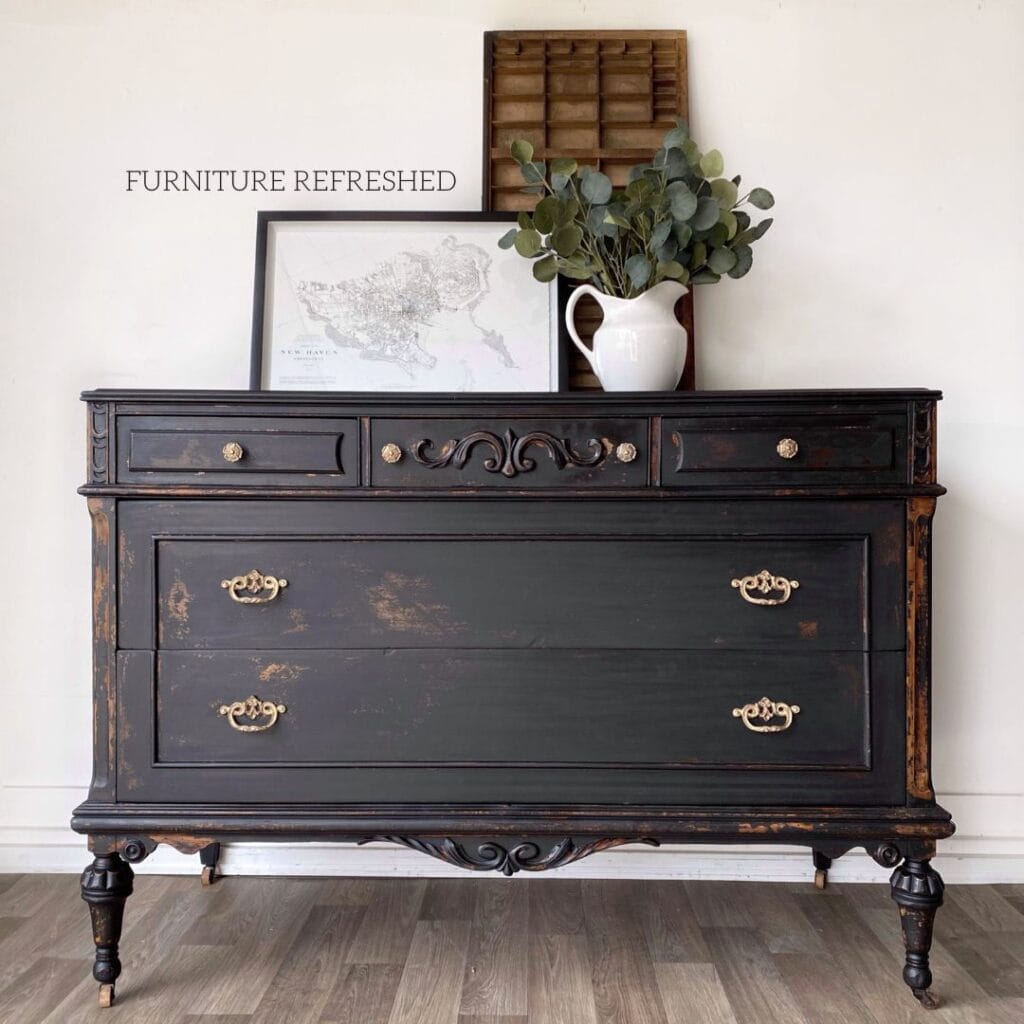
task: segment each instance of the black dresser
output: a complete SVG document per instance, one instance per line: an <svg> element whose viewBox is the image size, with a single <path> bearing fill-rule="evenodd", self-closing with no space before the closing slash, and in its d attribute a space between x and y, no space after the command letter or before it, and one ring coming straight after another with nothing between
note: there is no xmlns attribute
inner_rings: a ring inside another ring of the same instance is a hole
<svg viewBox="0 0 1024 1024"><path fill-rule="evenodd" d="M93 520L95 759L91 791L71 821L95 855L81 882L92 917L101 1004L113 1000L122 916L137 863L161 843L201 855L211 881L221 840L387 840L470 870L542 871L624 843L773 842L808 846L822 886L830 859L858 846L888 869L907 947L905 981L927 1005L932 923L944 889L929 860L953 827L930 782L930 526L940 488L935 478L935 391L915 390L576 395L343 395L234 392L101 391L88 393L89 483L83 488Z"/></svg>

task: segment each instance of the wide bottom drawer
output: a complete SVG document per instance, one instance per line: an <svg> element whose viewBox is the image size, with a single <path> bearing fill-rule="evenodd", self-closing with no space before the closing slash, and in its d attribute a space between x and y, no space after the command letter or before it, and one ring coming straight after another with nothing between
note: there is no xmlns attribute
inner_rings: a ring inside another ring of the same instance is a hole
<svg viewBox="0 0 1024 1024"><path fill-rule="evenodd" d="M359 765L650 766L788 766L870 768L867 657L861 653L791 654L704 651L416 650L249 652L163 652L157 659L156 762L164 765L189 762Z"/></svg>
<svg viewBox="0 0 1024 1024"><path fill-rule="evenodd" d="M895 800L903 786L901 747L904 656L900 652L795 654L707 651L361 651L124 652L119 656L120 694L118 800L370 802L523 802L812 804ZM777 706L761 710L761 697Z"/></svg>

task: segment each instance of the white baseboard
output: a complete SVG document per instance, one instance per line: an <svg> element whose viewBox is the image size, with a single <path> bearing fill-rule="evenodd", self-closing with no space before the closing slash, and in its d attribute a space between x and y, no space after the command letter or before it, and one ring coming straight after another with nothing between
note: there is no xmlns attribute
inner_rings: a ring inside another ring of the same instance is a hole
<svg viewBox="0 0 1024 1024"><path fill-rule="evenodd" d="M810 881L813 876L809 851L805 848L781 847L719 846L628 847L598 854L544 876L525 873L518 877L741 880L762 881ZM379 843L361 847L345 844L309 843L244 843L225 845L220 864L224 875L285 876L465 877L466 872L415 852ZM1024 883L1024 839L1000 839L956 836L940 844L936 865L948 883ZM6 842L0 829L0 873L46 872L79 873L89 858L82 837L66 838L65 830L41 830L27 841ZM853 851L835 862L829 876L834 882L886 882L889 873L860 851ZM198 857L187 857L163 846L135 870L142 874L199 874Z"/></svg>

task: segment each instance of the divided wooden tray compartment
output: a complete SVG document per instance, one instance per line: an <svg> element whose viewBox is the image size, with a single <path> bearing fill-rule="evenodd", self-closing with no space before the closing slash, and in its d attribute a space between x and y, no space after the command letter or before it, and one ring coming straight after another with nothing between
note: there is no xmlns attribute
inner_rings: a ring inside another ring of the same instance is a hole
<svg viewBox="0 0 1024 1024"><path fill-rule="evenodd" d="M629 167L649 159L678 114L688 118L686 33L682 31L493 31L484 35L483 209L488 210L532 210L537 197L522 192L523 180L508 151L512 141L521 137L532 142L537 160L566 155L604 171L618 187L626 184ZM566 371L562 377L569 390L598 390L599 382L562 328L559 335ZM678 389L693 390L695 381L692 291L677 304L676 313L689 335L687 363ZM576 327L588 344L602 319L598 304L588 297L577 306ZM569 286L563 288L563 304Z"/></svg>

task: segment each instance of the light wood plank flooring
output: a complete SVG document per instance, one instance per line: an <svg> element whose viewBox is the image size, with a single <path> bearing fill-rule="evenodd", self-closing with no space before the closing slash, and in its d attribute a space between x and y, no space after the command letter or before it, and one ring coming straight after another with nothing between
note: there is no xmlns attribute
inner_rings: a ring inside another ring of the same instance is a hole
<svg viewBox="0 0 1024 1024"><path fill-rule="evenodd" d="M0 1021L4 1024L435 1024L826 1024L1021 1024L1024 1020L1024 886L950 887L938 918L933 963L942 1008L930 1013L917 1006L900 979L902 952L897 918L885 885L834 885L822 893L807 885L703 882L580 881L554 878L364 879L223 879L203 890L197 878L140 876L128 904L122 946L124 970L113 1009L97 1008L86 910L72 876L0 876Z"/></svg>

